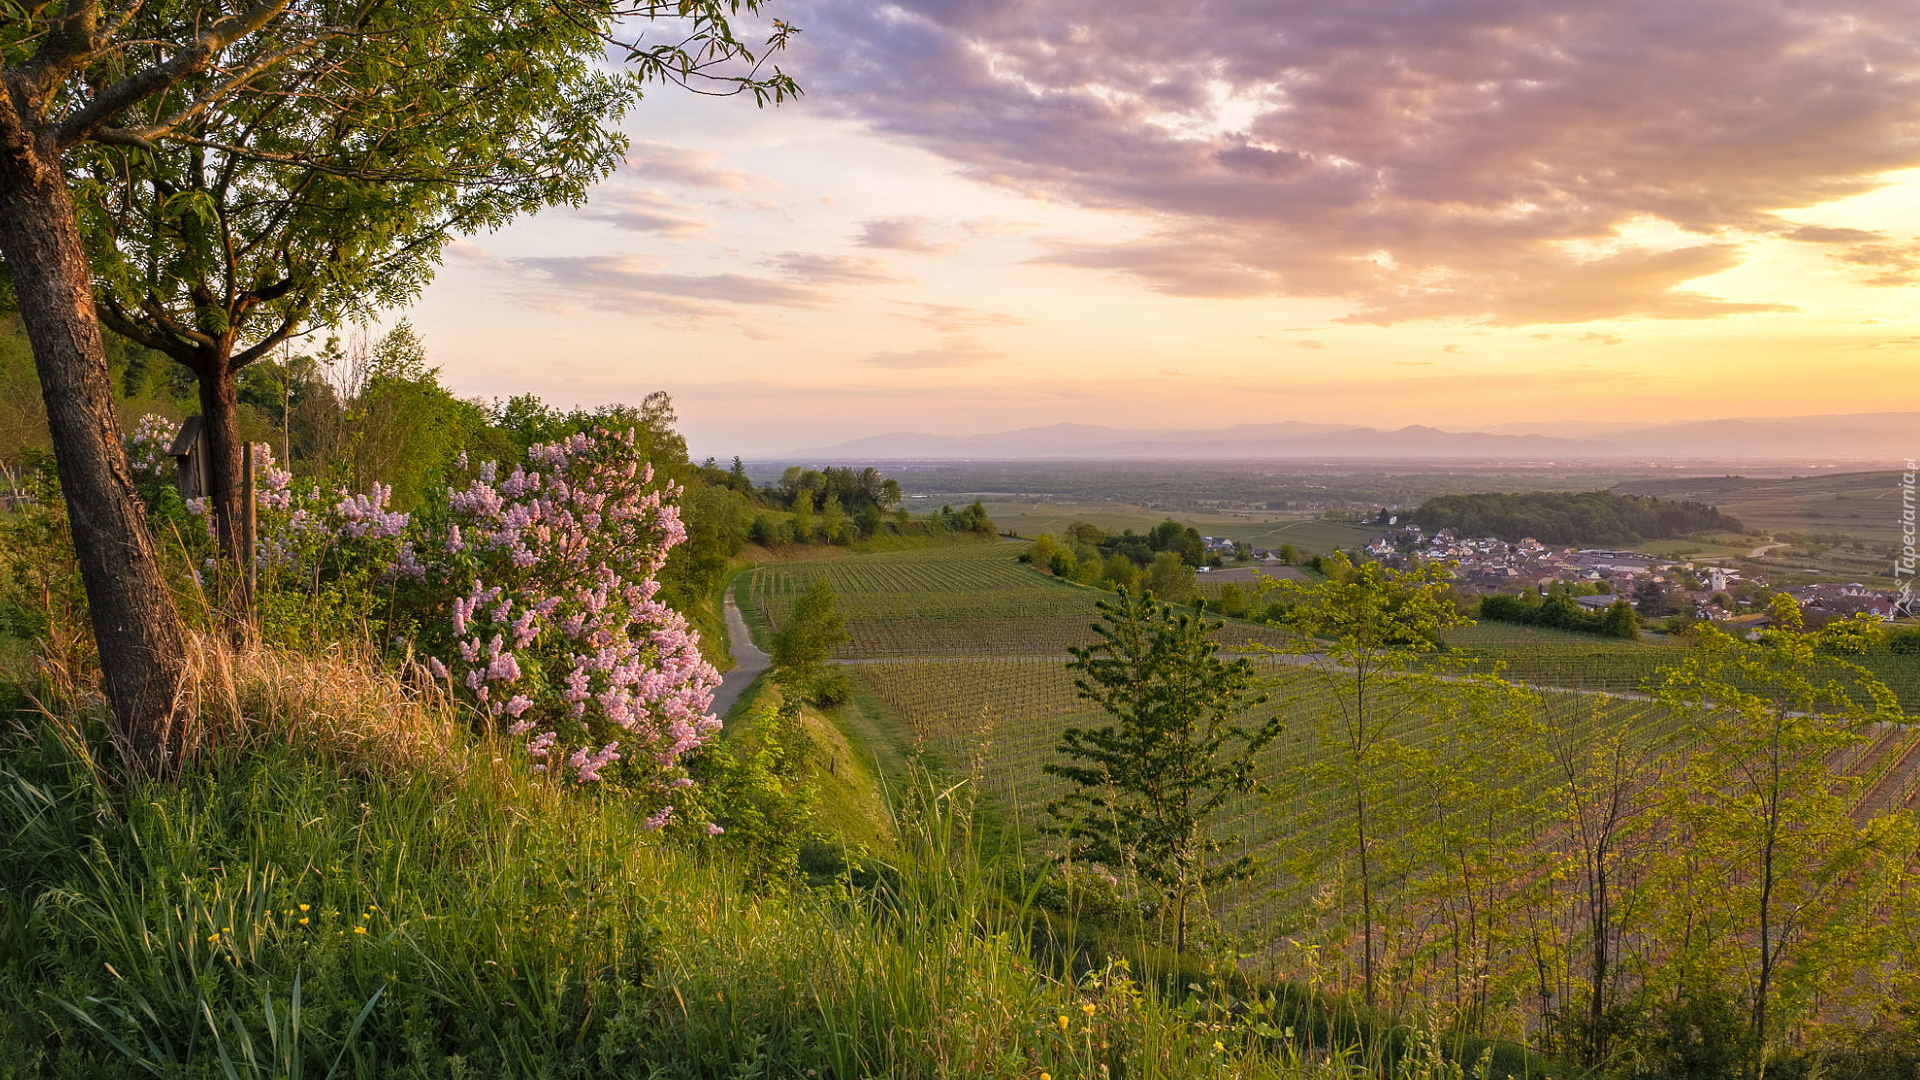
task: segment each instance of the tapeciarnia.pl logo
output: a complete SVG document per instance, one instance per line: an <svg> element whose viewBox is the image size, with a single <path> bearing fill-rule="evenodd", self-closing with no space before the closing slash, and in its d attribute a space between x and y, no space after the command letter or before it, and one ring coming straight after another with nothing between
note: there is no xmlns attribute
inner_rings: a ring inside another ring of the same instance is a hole
<svg viewBox="0 0 1920 1080"><path fill-rule="evenodd" d="M1900 520L1901 544L1894 561L1894 578L1897 590L1894 608L1896 615L1916 616L1915 580L1916 576L1916 472L1916 461L1907 458L1901 480L1901 516Z"/></svg>

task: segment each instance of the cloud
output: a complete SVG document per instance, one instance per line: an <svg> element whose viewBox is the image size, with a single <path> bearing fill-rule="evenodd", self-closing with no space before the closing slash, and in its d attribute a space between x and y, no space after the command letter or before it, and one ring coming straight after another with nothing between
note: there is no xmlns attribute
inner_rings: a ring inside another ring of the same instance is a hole
<svg viewBox="0 0 1920 1080"><path fill-rule="evenodd" d="M1184 297L1211 298L1243 298L1282 293L1280 276L1246 262L1246 253L1232 240L1190 236L1165 235L1131 243L1106 245L1056 243L1050 252L1028 260L1040 264L1116 271L1139 278L1153 291Z"/></svg>
<svg viewBox="0 0 1920 1080"><path fill-rule="evenodd" d="M941 249L946 245L936 244L927 237L925 221L920 218L871 219L861 223L861 232L856 241L860 246L916 253L930 253Z"/></svg>
<svg viewBox="0 0 1920 1080"><path fill-rule="evenodd" d="M839 256L797 252L786 252L775 257L771 263L787 276L811 284L850 284L854 285L894 283L908 280L873 258L848 255Z"/></svg>
<svg viewBox="0 0 1920 1080"><path fill-rule="evenodd" d="M1618 345L1624 342L1625 338L1617 334L1605 333L1595 331L1582 334L1577 340L1584 342L1595 342L1602 345Z"/></svg>
<svg viewBox="0 0 1920 1080"><path fill-rule="evenodd" d="M654 142L641 142L632 145L625 161L627 172L661 181L704 189L738 193L744 193L768 183L742 171L717 166L718 155Z"/></svg>
<svg viewBox="0 0 1920 1080"><path fill-rule="evenodd" d="M1307 349L1323 350L1329 348L1325 342L1315 339L1305 339L1295 343L1297 347Z"/></svg>
<svg viewBox="0 0 1920 1080"><path fill-rule="evenodd" d="M1735 302L1678 287L1685 282L1739 266L1738 247L1730 244L1709 244L1664 251L1630 250L1589 260L1567 262L1551 258L1515 262L1511 267L1472 274L1470 295L1462 295L1463 290L1411 289L1378 298L1375 306L1344 317L1339 321L1366 324L1387 324L1411 318L1474 315L1502 325L1576 323L1633 316L1666 319L1704 319L1736 314L1796 311L1787 304Z"/></svg>
<svg viewBox="0 0 1920 1080"><path fill-rule="evenodd" d="M1871 271L1862 278L1863 283L1874 286L1901 286L1920 283L1920 242L1887 242L1857 245L1829 256L1837 261Z"/></svg>
<svg viewBox="0 0 1920 1080"><path fill-rule="evenodd" d="M640 190L613 187L596 190L587 205L575 212L580 216L607 222L623 229L672 237L693 234L706 230L710 226L692 208L677 202L658 190Z"/></svg>
<svg viewBox="0 0 1920 1080"><path fill-rule="evenodd" d="M451 259L476 267L496 271L512 272L514 268L510 262L493 254L479 244L467 239L456 238L447 245L447 253Z"/></svg>
<svg viewBox="0 0 1920 1080"><path fill-rule="evenodd" d="M965 366L1000 357L1005 354L989 349L969 335L949 335L939 347L908 352L880 352L867 357L861 362L880 367L910 369L948 368Z"/></svg>
<svg viewBox="0 0 1920 1080"><path fill-rule="evenodd" d="M833 300L831 295L802 285L739 274L689 275L656 272L650 261L634 256L580 256L576 257L523 257L510 260L512 267L538 280L547 294L579 299L598 309L633 315L712 315L722 310L716 305L747 305L804 308L824 307Z"/></svg>
<svg viewBox="0 0 1920 1080"><path fill-rule="evenodd" d="M1801 226L1780 234L1788 239L1805 242L1820 243L1855 243L1876 241L1882 238L1882 234L1862 229L1838 227Z"/></svg>
<svg viewBox="0 0 1920 1080"><path fill-rule="evenodd" d="M1464 0L1443 5L1412 0L1222 0L1169 7L1137 0L800 0L792 18L815 32L798 43L792 67L820 105L941 155L974 178L1072 204L1133 212L1159 231L1128 243L1054 246L1041 261L1126 275L1162 293L1208 297L1309 296L1349 299L1366 322L1461 316L1511 323L1633 317L1705 319L1779 309L1687 288L1687 281L1741 264L1741 236L1869 245L1873 237L1789 223L1775 213L1873 189L1880 173L1920 165L1918 7L1896 0L1599 0ZM1702 237L1687 255L1620 245L1626 227L1651 220ZM1528 280L1589 290L1555 300ZM1618 263L1593 266L1595 245Z"/></svg>
<svg viewBox="0 0 1920 1080"><path fill-rule="evenodd" d="M1009 314L946 304L919 302L903 304L915 312L907 317L923 322L946 334L958 334L975 329L1000 328L1030 325L1033 320Z"/></svg>
<svg viewBox="0 0 1920 1080"><path fill-rule="evenodd" d="M1456 355L1464 354L1465 350L1458 344L1447 344L1441 349L1444 353Z"/></svg>

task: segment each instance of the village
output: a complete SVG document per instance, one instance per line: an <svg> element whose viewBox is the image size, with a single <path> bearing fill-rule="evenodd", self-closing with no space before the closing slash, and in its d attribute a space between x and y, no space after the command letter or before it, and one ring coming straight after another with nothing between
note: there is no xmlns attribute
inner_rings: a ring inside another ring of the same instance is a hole
<svg viewBox="0 0 1920 1080"><path fill-rule="evenodd" d="M1466 596L1547 592L1559 585L1585 610L1603 611L1624 596L1644 620L1710 621L1741 637L1769 626L1768 603L1775 594L1788 595L1800 606L1804 625L1813 629L1831 620L1864 614L1889 622L1901 615L1898 593L1857 583L1828 582L1775 587L1764 574L1743 572L1740 568L1621 550L1553 548L1530 537L1513 542L1491 537L1460 537L1447 528L1428 534L1419 524L1401 524L1397 516L1387 515L1384 522L1392 530L1369 541L1360 554L1402 570L1417 561L1453 563L1457 590ZM1255 550L1250 553L1254 563L1277 567L1285 562L1277 551ZM1205 536L1209 550L1232 552L1233 541Z"/></svg>

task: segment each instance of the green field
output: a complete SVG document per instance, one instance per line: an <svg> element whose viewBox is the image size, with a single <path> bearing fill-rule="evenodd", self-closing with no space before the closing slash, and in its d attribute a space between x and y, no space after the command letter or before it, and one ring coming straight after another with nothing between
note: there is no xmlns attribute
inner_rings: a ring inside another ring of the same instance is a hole
<svg viewBox="0 0 1920 1080"><path fill-rule="evenodd" d="M736 588L739 605L757 634L775 629L795 598L824 574L847 618L848 643L837 653L842 659L1009 656L1065 660L1067 647L1095 641L1090 625L1098 616L1095 604L1111 594L1058 580L1016 562L1026 544L1001 542L889 552L760 567L742 576ZM1276 631L1252 624L1237 624L1241 636L1277 643L1283 638Z"/></svg>
<svg viewBox="0 0 1920 1080"><path fill-rule="evenodd" d="M1448 689L1387 725L1376 806L1381 861L1374 887L1382 899L1381 958L1395 967L1401 1003L1447 1001L1458 964L1442 955L1467 921L1522 903L1578 905L1547 878L1523 891L1517 883L1539 876L1566 828L1550 793L1552 747L1622 731L1637 745L1662 745L1674 728L1668 712L1639 694L1660 667L1684 655L1684 645L1610 641L1564 632L1491 624L1454 630L1448 637L1453 660L1543 688L1491 709L1469 707L1470 693ZM897 736L955 774L976 777L992 806L1021 836L1036 838L1046 803L1065 792L1064 782L1043 772L1065 728L1107 722L1074 693L1066 646L1089 642L1099 592L1056 581L1015 562L1020 544L980 544L760 567L744 576L736 594L758 634L775 627L793 598L823 573L835 588L851 639L840 653ZM1216 833L1235 837L1228 854L1252 853L1268 861L1262 875L1210 897L1213 913L1255 964L1283 977L1352 983L1358 938L1352 909L1351 808L1327 785L1339 732L1330 703L1342 677L1272 658L1258 661L1287 727L1261 763L1279 798L1242 798L1228 805ZM1851 777L1855 814L1861 818L1920 802L1920 727L1886 728L1832 762L1837 774ZM1482 943L1482 1006L1505 993L1507 1024L1527 1024L1517 988L1529 978L1529 949L1545 948L1537 930ZM1911 708L1920 701L1920 665L1904 657L1872 656L1867 663L1896 684ZM1222 636L1225 643L1284 641L1272 628L1234 622ZM1461 862L1429 864L1408 854L1463 843ZM1453 877L1476 865L1480 884Z"/></svg>
<svg viewBox="0 0 1920 1080"><path fill-rule="evenodd" d="M1786 478L1706 477L1668 478L1631 481L1617 485L1615 490L1672 499L1707 502L1741 520L1750 529L1771 534L1837 534L1885 543L1899 536L1899 475L1898 471L1816 475Z"/></svg>
<svg viewBox="0 0 1920 1080"><path fill-rule="evenodd" d="M997 527L1027 538L1045 533L1062 534L1071 523L1083 520L1115 533L1129 529L1143 533L1171 517L1206 534L1244 542L1256 548L1275 548L1290 543L1307 554L1353 549L1380 533L1378 527L1327 521L1316 514L1278 512L1216 513L1189 510L1161 511L1130 504L1110 502L986 500L982 503Z"/></svg>

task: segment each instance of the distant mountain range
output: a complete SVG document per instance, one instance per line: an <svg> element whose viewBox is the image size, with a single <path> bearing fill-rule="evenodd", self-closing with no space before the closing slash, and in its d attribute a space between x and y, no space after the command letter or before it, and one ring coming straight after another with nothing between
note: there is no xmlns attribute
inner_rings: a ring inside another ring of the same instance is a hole
<svg viewBox="0 0 1920 1080"><path fill-rule="evenodd" d="M1346 459L1440 459L1530 461L1670 459L1728 461L1804 460L1878 464L1893 468L1920 451L1920 413L1904 412L1676 422L1656 425L1575 423L1501 424L1490 430L1449 431L1417 424L1395 430L1293 421L1186 430L1127 429L1068 423L988 434L946 436L901 431L773 456L777 460L838 461L925 460L1092 460L1161 459L1246 460L1321 458Z"/></svg>

